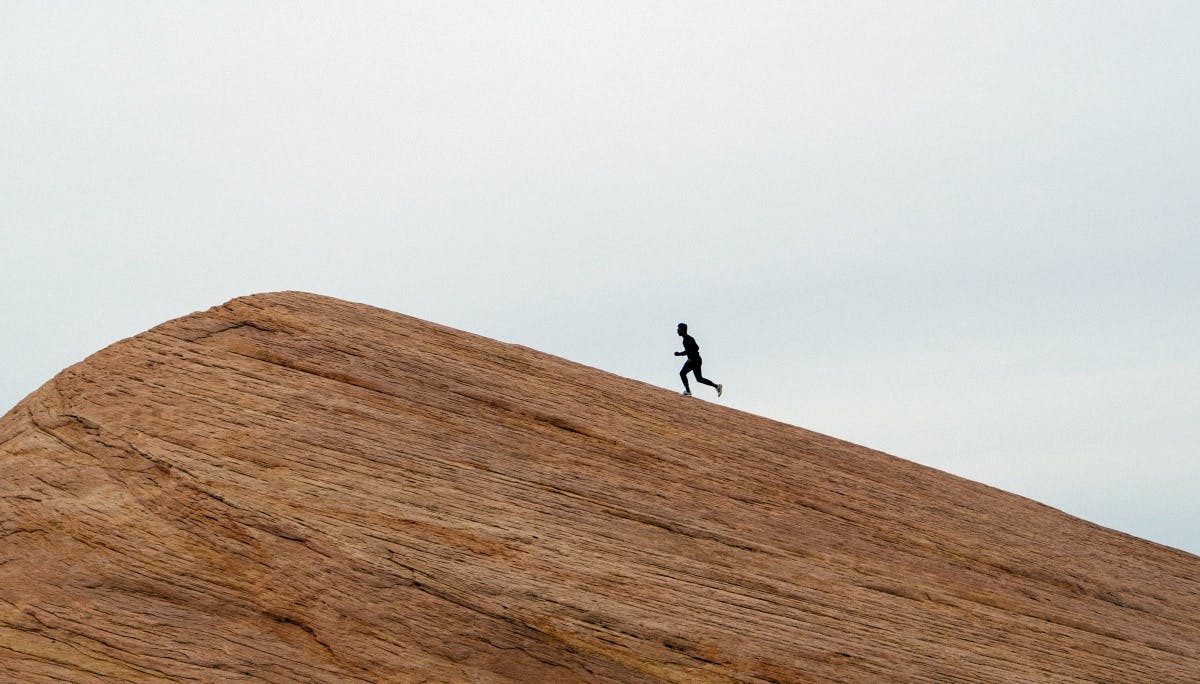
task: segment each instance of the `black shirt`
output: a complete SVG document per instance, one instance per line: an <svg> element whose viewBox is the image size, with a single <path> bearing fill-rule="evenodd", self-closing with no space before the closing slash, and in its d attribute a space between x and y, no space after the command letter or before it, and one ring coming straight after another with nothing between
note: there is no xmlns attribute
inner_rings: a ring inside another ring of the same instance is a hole
<svg viewBox="0 0 1200 684"><path fill-rule="evenodd" d="M698 345L693 337L685 333L683 336L683 345L685 354L689 361L698 362L701 360Z"/></svg>

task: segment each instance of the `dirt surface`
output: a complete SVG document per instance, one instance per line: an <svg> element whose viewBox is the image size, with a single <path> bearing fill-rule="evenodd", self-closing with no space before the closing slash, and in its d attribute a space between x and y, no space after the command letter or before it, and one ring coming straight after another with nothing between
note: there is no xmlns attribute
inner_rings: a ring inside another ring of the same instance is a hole
<svg viewBox="0 0 1200 684"><path fill-rule="evenodd" d="M302 293L245 297L119 342L61 373L0 419L0 682L176 681L357 682L1200 682L1200 558L1084 522L1037 503L852 444L545 355L375 308Z"/></svg>

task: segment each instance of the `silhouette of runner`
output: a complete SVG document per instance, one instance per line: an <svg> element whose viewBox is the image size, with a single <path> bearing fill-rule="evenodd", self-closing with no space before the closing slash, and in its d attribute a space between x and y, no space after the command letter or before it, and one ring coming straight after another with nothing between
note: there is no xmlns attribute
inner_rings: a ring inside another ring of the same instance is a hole
<svg viewBox="0 0 1200 684"><path fill-rule="evenodd" d="M686 323L679 323L677 327L677 334L683 338L684 351L674 353L675 356L686 356L687 360L680 372L680 376L685 388L682 396L692 396L687 376L688 372L693 372L697 381L715 388L719 398L723 391L723 385L711 381L703 377L701 371L702 360L699 351L699 347L694 338L686 333L688 328Z"/></svg>

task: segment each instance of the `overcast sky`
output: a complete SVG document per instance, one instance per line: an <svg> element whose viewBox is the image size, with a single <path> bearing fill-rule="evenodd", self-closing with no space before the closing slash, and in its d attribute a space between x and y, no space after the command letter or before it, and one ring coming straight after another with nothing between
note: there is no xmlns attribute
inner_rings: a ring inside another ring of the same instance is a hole
<svg viewBox="0 0 1200 684"><path fill-rule="evenodd" d="M298 289L364 302L541 350L678 391L675 324L685 320L703 348L706 375L728 385L721 403L853 441L1035 499L1110 527L1200 554L1200 4L1159 2L755 3L751 2L273 3L239 2L0 3L0 411L9 408L62 369L106 345L172 318L254 292Z"/></svg>

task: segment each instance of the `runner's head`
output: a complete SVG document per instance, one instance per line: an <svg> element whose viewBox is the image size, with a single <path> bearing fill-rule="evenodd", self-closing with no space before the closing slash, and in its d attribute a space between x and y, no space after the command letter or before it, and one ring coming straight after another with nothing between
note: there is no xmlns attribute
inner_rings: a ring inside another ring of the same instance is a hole
<svg viewBox="0 0 1200 684"><path fill-rule="evenodd" d="M688 327L686 323L680 322L677 327L677 333L681 336L686 334Z"/></svg>

